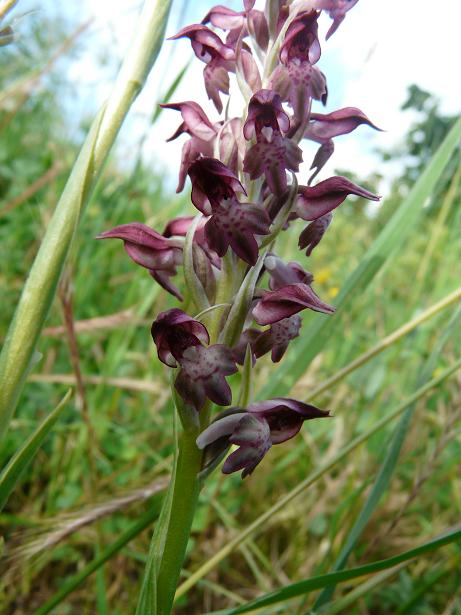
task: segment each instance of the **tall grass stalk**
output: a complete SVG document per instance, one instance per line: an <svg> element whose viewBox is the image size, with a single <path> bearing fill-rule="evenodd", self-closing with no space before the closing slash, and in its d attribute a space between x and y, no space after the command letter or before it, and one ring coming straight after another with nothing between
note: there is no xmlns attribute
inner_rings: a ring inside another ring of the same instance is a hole
<svg viewBox="0 0 461 615"><path fill-rule="evenodd" d="M95 118L52 217L24 287L0 357L0 441L4 436L16 406L29 370L36 345L55 294L58 282L84 209L90 198L121 126L133 102L140 92L160 50L172 0L145 0L134 34L132 44L122 64L111 95Z"/></svg>

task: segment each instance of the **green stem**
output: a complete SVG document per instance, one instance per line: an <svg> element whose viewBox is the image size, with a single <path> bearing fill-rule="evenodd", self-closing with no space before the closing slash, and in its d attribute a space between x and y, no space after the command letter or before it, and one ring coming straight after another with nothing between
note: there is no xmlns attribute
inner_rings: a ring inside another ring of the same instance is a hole
<svg viewBox="0 0 461 615"><path fill-rule="evenodd" d="M159 569L157 581L157 615L170 615L180 573L184 558L200 490L200 481L198 475L201 465L202 452L198 449L195 442L198 432L192 431L184 431L180 438L178 459L170 487L173 491L172 495L171 508L162 560Z"/></svg>

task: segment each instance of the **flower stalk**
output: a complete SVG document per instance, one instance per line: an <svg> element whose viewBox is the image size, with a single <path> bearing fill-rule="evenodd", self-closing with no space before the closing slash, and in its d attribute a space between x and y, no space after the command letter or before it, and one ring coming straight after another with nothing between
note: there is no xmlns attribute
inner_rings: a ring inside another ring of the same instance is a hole
<svg viewBox="0 0 461 615"><path fill-rule="evenodd" d="M219 117L214 121L194 100L166 103L163 107L180 114L182 122L169 140L185 137L180 161L177 193L183 190L189 177L191 185L191 203L201 215L172 219L161 234L137 221L105 232L98 237L121 239L130 258L145 269L167 291L185 306L192 305L201 320L176 307L158 315L151 328L158 357L170 370L176 409L182 426L172 481L155 537L143 587L153 585L154 590L142 594L138 615L166 615L170 614L202 480L223 460L222 473L242 472L242 479L251 474L275 445L279 445L296 436L306 421L330 417L330 412L291 398L274 398L255 403L251 398L251 379L258 360L269 353L273 364L281 361L302 328L301 312L308 310L332 315L335 309L323 301L313 289L314 276L296 261L286 263L276 254L278 237L291 225L299 225L299 247L310 255L330 226L334 212L350 194L374 201L380 197L338 175L311 185L334 151L333 139L364 124L376 128L362 111L352 106L325 114L312 111L317 104L327 105L327 79L317 65L322 54L317 22L323 10L333 19L327 38L333 34L356 1L330 0L267 1L265 11L254 9L254 0L245 0L241 12L219 5L212 8L200 23L184 27L170 40L188 39L198 60L203 63L204 88ZM302 144L307 138L320 146L310 166L315 172L304 185L297 177L303 158ZM236 85L245 104L237 117L228 117L229 106L223 104ZM179 271L185 280L172 284ZM231 377L240 372L240 379Z"/></svg>

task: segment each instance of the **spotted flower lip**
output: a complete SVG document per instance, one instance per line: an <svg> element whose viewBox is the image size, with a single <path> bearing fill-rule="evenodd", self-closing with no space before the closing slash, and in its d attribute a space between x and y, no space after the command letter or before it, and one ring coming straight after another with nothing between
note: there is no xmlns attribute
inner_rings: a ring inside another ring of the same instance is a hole
<svg viewBox="0 0 461 615"><path fill-rule="evenodd" d="M263 175L271 192L277 195L282 195L287 189L287 181L286 170L297 172L299 171L299 166L302 161L302 151L294 142L278 133L274 133L270 142L262 141L255 143L247 152L244 159L243 168L244 172L248 173L252 180L259 178Z"/></svg>
<svg viewBox="0 0 461 615"><path fill-rule="evenodd" d="M205 235L208 243L219 256L224 256L230 246L239 257L250 265L255 265L258 258L259 247L255 235L268 235L270 231L270 219L267 213L261 206L249 203L241 203L234 198L224 200L213 210L213 214L205 226Z"/></svg>
<svg viewBox="0 0 461 615"><path fill-rule="evenodd" d="M223 200L235 197L237 193L241 193L246 194L244 187L234 173L225 165L217 159L206 157L202 157L189 166L188 172L192 185L192 192L191 199L197 209L206 215L212 215L213 209L221 204Z"/></svg>
<svg viewBox="0 0 461 615"><path fill-rule="evenodd" d="M269 329L262 332L257 336L251 347L256 358L260 357L271 351L271 360L275 363L279 362L283 357L288 347L290 341L299 336L299 332L301 328L301 318L296 313L294 315L272 324Z"/></svg>
<svg viewBox="0 0 461 615"><path fill-rule="evenodd" d="M306 256L310 256L315 247L319 244L330 224L331 223L333 214L330 212L311 222L302 232L299 237L298 245L300 249L306 249Z"/></svg>
<svg viewBox="0 0 461 615"><path fill-rule="evenodd" d="M239 448L228 456L224 464L222 470L224 474L229 474L243 469L242 479L251 474L273 445L282 443L294 437L300 430L304 421L309 420L328 417L330 413L309 404L289 398L276 398L252 404L247 409L241 408L233 408L208 426L197 438L197 446L202 450L221 442L220 451L224 445L236 444Z"/></svg>
<svg viewBox="0 0 461 615"><path fill-rule="evenodd" d="M182 251L181 244L174 240L163 236L153 229L141 223L134 223L120 225L98 235L95 239L107 239L114 238L123 240L126 252L135 263L147 269L154 279L169 292L181 301L182 297L178 289L168 279L176 274L176 267L182 263Z"/></svg>
<svg viewBox="0 0 461 615"><path fill-rule="evenodd" d="M306 308L315 311L327 314L331 314L335 311L333 307L325 303L320 299L309 285L301 283L286 285L274 291L265 292L257 304L252 313L254 318L258 324L263 325L272 324L286 318L298 313Z"/></svg>
<svg viewBox="0 0 461 615"><path fill-rule="evenodd" d="M310 108L310 97L325 103L327 92L325 76L315 65L321 54L321 50L318 35L318 26L317 22L320 12L313 10L300 12L289 25L280 49L279 56L281 64L276 67L270 78L270 86L279 93L284 101L288 101L294 111L294 117L293 126L299 126L305 122Z"/></svg>
<svg viewBox="0 0 461 615"><path fill-rule="evenodd" d="M152 325L151 331L152 337L157 348L158 356L161 361L170 367L177 368L177 361L181 361L185 350L190 347L209 343L209 335L207 329L203 324L187 315L187 314L178 308L174 308L167 311L160 313Z"/></svg>
<svg viewBox="0 0 461 615"><path fill-rule="evenodd" d="M275 91L268 89L261 89L253 95L249 102L247 119L243 127L243 132L245 139L250 140L255 136L258 141L264 138L264 129L284 133L288 132L290 125L289 117L283 109L281 98Z"/></svg>
<svg viewBox="0 0 461 615"><path fill-rule="evenodd" d="M354 195L374 201L379 201L381 197L355 184L343 176L335 176L323 181L312 187L306 186L300 186L296 206L296 213L302 219L310 221L315 220L327 214L337 208L350 195Z"/></svg>
<svg viewBox="0 0 461 615"><path fill-rule="evenodd" d="M191 346L184 351L180 361L181 369L175 381L175 388L186 404L193 406L198 411L202 409L207 398L221 406L228 406L232 401L232 395L231 388L224 378L238 371L230 349L220 343L207 347L196 345Z"/></svg>

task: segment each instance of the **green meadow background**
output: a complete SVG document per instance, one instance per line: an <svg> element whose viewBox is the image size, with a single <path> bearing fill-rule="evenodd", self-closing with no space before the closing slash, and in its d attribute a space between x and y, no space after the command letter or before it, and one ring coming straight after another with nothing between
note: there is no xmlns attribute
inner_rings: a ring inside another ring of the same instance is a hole
<svg viewBox="0 0 461 615"><path fill-rule="evenodd" d="M436 97L409 83L406 109L419 112L395 151L383 151L375 176L363 177L355 166L337 171L373 190L387 174L390 162L401 170L380 207L370 211L364 201L349 199L337 212L326 236L309 260L295 248L301 227L294 223L278 245L281 257L298 260L315 275L315 291L339 308L333 318L305 312L302 336L293 343L281 364L274 367L267 357L257 363L253 397L294 396L332 410L334 419L305 425L299 437L271 451L251 478L213 474L202 492L177 601L177 614L230 613L259 608L261 613L313 613L450 615L461 614L459 525L461 509L460 438L461 207L460 122L439 113ZM156 168L143 162L134 146L128 163L113 156L108 163L82 219L20 401L1 451L0 500L3 555L0 600L4 614L133 614L136 605L152 529L172 465L173 419L167 372L156 357L149 330L154 317L175 302L125 255L121 242L95 242L95 235L118 224L139 220L161 230L171 216L193 213L187 189L179 196ZM50 58L72 54L76 43L58 23L31 30L19 51L13 46L0 49L0 340L4 339L25 280L88 125L69 138L67 101L76 85L66 81L64 69L50 71ZM408 558L366 570L366 574L324 577L335 571L352 569L409 552ZM426 547L412 557L413 550L450 531L444 547ZM158 115L154 102L146 138L155 140ZM158 100L168 100L181 76L172 76ZM294 585L318 577L318 585ZM250 602L268 595L266 603Z"/></svg>

